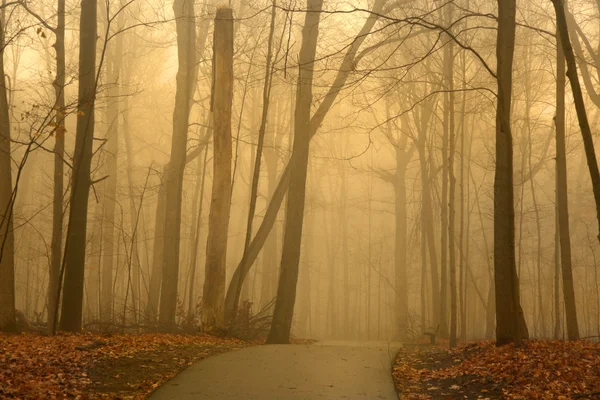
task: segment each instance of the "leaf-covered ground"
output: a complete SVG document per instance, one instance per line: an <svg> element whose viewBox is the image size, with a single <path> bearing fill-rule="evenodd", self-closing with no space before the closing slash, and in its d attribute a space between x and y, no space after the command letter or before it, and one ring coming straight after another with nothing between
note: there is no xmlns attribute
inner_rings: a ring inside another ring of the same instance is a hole
<svg viewBox="0 0 600 400"><path fill-rule="evenodd" d="M496 347L493 342L487 341L462 345L453 350L443 349L439 347L428 348L422 347L404 348L399 353L394 366L393 372L400 399L545 399L600 399L600 344L583 341L572 342L531 340L518 348L511 346Z"/></svg>
<svg viewBox="0 0 600 400"><path fill-rule="evenodd" d="M53 337L49 337L32 334L0 335L0 398L31 399L58 399L69 398L92 399L106 398L117 399L141 399L189 365L208 356L237 349L248 345L248 343L233 339L224 339L204 335L158 334L95 335L91 334L71 335L63 334Z"/></svg>

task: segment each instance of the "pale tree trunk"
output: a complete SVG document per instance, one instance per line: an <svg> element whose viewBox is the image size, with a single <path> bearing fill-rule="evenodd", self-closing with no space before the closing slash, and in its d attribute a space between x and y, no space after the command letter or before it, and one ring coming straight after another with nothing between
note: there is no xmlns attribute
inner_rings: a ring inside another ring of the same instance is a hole
<svg viewBox="0 0 600 400"><path fill-rule="evenodd" d="M112 318L113 288L113 274L115 255L114 245L115 241L116 217L115 219L118 173L118 167L117 163L119 146L119 80L120 58L118 42L122 40L119 36L116 38L117 44L114 48L108 44L107 55L107 81L108 86L107 123L105 163L107 178L104 183L103 219L102 238L103 243L102 247L103 255L102 260L100 318L105 323L111 322Z"/></svg>
<svg viewBox="0 0 600 400"><path fill-rule="evenodd" d="M435 241L435 236L433 222L433 211L429 172L427 156L427 142L426 133L432 113L432 109L424 109L420 116L420 120L416 121L419 131L416 146L418 151L421 171L421 184L423 196L422 210L425 233L429 254L431 274L431 280L432 316L429 323L435 325L440 324L440 319L439 314L441 309L440 304L439 277L438 278L437 255Z"/></svg>
<svg viewBox="0 0 600 400"><path fill-rule="evenodd" d="M261 298L260 302L263 307L272 301L275 296L277 288L277 279L278 275L277 266L279 227L275 224L272 229L267 238L263 250L262 265ZM265 159L265 165L267 173L267 191L270 199L272 198L277 184L278 154L276 148L267 148L264 153Z"/></svg>
<svg viewBox="0 0 600 400"><path fill-rule="evenodd" d="M312 90L315 58L319 31L319 26L323 0L308 0L299 59L299 76L297 85L293 152L286 214L286 218L279 283L272 324L266 343L289 343L289 339L295 300L300 258L301 242L306 190L306 182L309 154L309 145L311 137L311 118Z"/></svg>
<svg viewBox="0 0 600 400"><path fill-rule="evenodd" d="M448 215L449 262L448 266L450 293L450 339L449 343L451 348L456 347L457 335L457 304L456 271L456 254L455 231L455 199L456 179L454 173L455 141L455 105L454 84L454 54L453 43L451 40L446 46L447 56L449 61L446 65L447 91L450 91L446 93L447 101L449 153L448 166L449 192ZM452 6L450 3L448 14L448 24L452 19Z"/></svg>
<svg viewBox="0 0 600 400"><path fill-rule="evenodd" d="M82 324L82 315L86 244L87 217L88 211L88 197L91 184L90 174L92 155L94 128L94 113L96 78L97 4L96 0L82 0L81 5L80 34L79 79L77 125L72 177L70 208L64 259L64 293L61 310L60 329L66 331L77 332L81 330Z"/></svg>
<svg viewBox="0 0 600 400"><path fill-rule="evenodd" d="M440 204L441 216L441 229L440 236L441 240L440 255L440 289L439 332L442 337L448 337L450 333L448 326L448 289L449 285L448 278L448 248L449 224L448 217L449 209L448 204L449 158L449 152L448 148L449 144L450 126L450 117L449 92L444 92L443 124L442 147L442 184ZM444 90L450 90L449 85L454 61L451 57L453 56L451 49L452 42L450 41L444 46L443 57ZM446 15L446 24L448 24L448 15ZM454 245L450 242L451 247Z"/></svg>
<svg viewBox="0 0 600 400"><path fill-rule="evenodd" d="M176 322L177 293L180 256L180 237L183 179L183 175L186 163L186 153L189 119L196 78L195 20L194 7L193 3L185 0L174 0L173 8L176 22L178 57L178 69L176 81L176 95L173 116L173 130L170 160L165 172L166 186L165 200L167 205L165 214L163 271L159 309L159 326L165 330L174 330Z"/></svg>
<svg viewBox="0 0 600 400"><path fill-rule="evenodd" d="M226 279L226 259L232 183L231 175L232 145L231 126L233 90L233 11L229 8L221 8L217 11L214 28L213 83L212 105L214 130L213 183L210 210L209 214L204 287L202 305L202 330L208 331L223 327L224 323L224 299Z"/></svg>
<svg viewBox="0 0 600 400"><path fill-rule="evenodd" d="M62 251L63 228L64 168L65 124L65 98L64 94L65 80L65 0L58 0L57 9L57 24L55 30L56 40L54 46L56 53L56 75L53 84L56 100L56 111L55 121L56 125L54 150L53 197L52 232L49 276L47 296L48 327L55 326L58 292L60 270Z"/></svg>
<svg viewBox="0 0 600 400"><path fill-rule="evenodd" d="M468 178L470 170L470 154L472 143L470 138L468 150L465 147L467 129L465 127L466 119L467 93L465 89L462 94L461 106L460 135L460 185L459 192L460 210L459 252L459 275L460 311L460 340L465 341L467 338L467 291L468 285L466 279L466 264L469 258L469 248L470 216L469 207L470 201L469 182ZM466 74L466 53L462 51L461 58L461 68L463 87L464 90L467 81ZM466 205L465 202L465 169L469 169L467 173L467 188ZM465 218L466 220L466 236L465 233ZM486 308L490 304L486 302Z"/></svg>
<svg viewBox="0 0 600 400"><path fill-rule="evenodd" d="M596 211L598 222L598 228L600 231L600 174L596 157L591 130L586 111L581 87L578 79L577 66L569 35L566 17L564 0L552 0L556 12L557 36L561 38L560 42L567 65L567 70L566 74L570 82L577 115L582 137L591 180L596 207ZM565 305L571 300L565 299ZM572 334L576 333L572 325ZM569 309L565 311L569 316ZM565 267L563 264L563 274ZM600 233L598 237L600 241Z"/></svg>
<svg viewBox="0 0 600 400"><path fill-rule="evenodd" d="M349 310L350 296L349 275L350 271L349 260L348 232L347 209L348 208L347 201L348 194L347 185L347 175L345 165L340 165L339 170L341 182L339 205L340 235L341 235L343 281L342 280L343 300L342 331L342 338L348 338L349 336L350 327L349 323L350 319ZM308 269L306 273L308 276ZM344 152L345 157L346 152Z"/></svg>
<svg viewBox="0 0 600 400"><path fill-rule="evenodd" d="M560 259L565 307L567 335L569 340L579 340L579 333L572 270L568 201L567 168L566 158L565 127L565 59L561 44L563 38L558 31L557 36L557 77L556 112L555 120L556 128L556 163L557 185L556 189L558 217L560 252Z"/></svg>
<svg viewBox="0 0 600 400"><path fill-rule="evenodd" d="M100 268L102 260L102 236L103 204L100 202L95 205L92 220L87 222L91 232L89 237L90 249L89 257L86 261L88 268L88 272L86 278L86 295L88 318L91 321L97 321L99 316L100 285ZM103 189L96 188L96 192L99 198L103 199Z"/></svg>
<svg viewBox="0 0 600 400"><path fill-rule="evenodd" d="M523 337L522 314L515 258L514 192L513 177L513 148L510 119L512 87L512 72L516 24L516 0L498 0L499 13L496 55L497 59L497 86L496 139L496 165L494 187L494 265L496 308L496 342L498 346L513 342L519 346Z"/></svg>
<svg viewBox="0 0 600 400"><path fill-rule="evenodd" d="M192 325L195 317L195 299L194 295L195 283L195 279L197 267L197 262L198 250L200 239L200 229L202 225L202 217L204 197L207 163L208 151L208 147L207 145L204 151L204 156L201 162L199 160L199 168L202 167L202 173L201 177L199 198L197 204L198 209L195 221L194 220L195 229L193 233L193 240L191 248L190 266L191 270L189 281L188 314L187 316L188 324ZM201 173L198 170L198 175Z"/></svg>
<svg viewBox="0 0 600 400"><path fill-rule="evenodd" d="M11 160L10 123L9 111L4 64L5 40L4 36L5 28L4 12L2 9L0 17L0 218L0 331L16 331L14 260L14 238L12 218L13 197Z"/></svg>

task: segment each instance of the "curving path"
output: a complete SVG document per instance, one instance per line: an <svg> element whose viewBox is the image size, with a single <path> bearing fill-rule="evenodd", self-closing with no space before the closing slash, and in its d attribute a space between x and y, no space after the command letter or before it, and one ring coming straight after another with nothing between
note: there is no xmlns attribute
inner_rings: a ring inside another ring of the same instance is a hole
<svg viewBox="0 0 600 400"><path fill-rule="evenodd" d="M266 345L247 348L211 357L191 366L159 388L150 396L150 400L227 399L389 399L398 400L391 374L391 365L399 348L399 344L376 342L338 342L321 342L311 345Z"/></svg>

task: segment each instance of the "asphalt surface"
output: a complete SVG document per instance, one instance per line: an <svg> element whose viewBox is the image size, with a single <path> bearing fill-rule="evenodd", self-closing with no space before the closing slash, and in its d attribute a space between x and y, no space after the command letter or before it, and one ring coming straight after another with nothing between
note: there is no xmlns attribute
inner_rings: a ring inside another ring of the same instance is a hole
<svg viewBox="0 0 600 400"><path fill-rule="evenodd" d="M310 345L267 345L248 348L226 353L205 359L191 366L156 390L149 398L150 400L230 399L391 399L398 400L391 374L391 365L400 346L394 343L372 342L320 342Z"/></svg>

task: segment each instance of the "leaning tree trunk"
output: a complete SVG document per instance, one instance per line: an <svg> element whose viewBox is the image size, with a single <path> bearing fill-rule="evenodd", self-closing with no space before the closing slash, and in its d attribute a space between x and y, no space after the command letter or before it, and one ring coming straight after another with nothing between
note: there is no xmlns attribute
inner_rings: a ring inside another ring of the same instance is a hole
<svg viewBox="0 0 600 400"><path fill-rule="evenodd" d="M12 204L13 200L11 162L10 122L6 82L6 78L4 70L4 52L5 48L4 29L4 16L3 13L0 17L0 331L16 331L14 260L14 239L12 219Z"/></svg>
<svg viewBox="0 0 600 400"><path fill-rule="evenodd" d="M567 170L565 134L565 57L561 47L562 37L557 31L557 68L556 113L555 119L556 131L556 187L560 257L565 308L567 334L569 340L579 340L578 322L573 280L570 236L568 202Z"/></svg>
<svg viewBox="0 0 600 400"><path fill-rule="evenodd" d="M80 33L79 77L77 124L75 147L73 157L73 165L69 219L65 246L64 265L65 270L64 281L64 295L62 303L60 325L61 330L76 332L80 331L82 326L82 315L84 280L86 239L88 204L88 197L91 184L90 172L91 166L95 118L94 113L96 81L97 4L97 0L82 0L81 5Z"/></svg>
<svg viewBox="0 0 600 400"><path fill-rule="evenodd" d="M272 65L273 47L273 40L275 27L276 7L276 2L273 0L272 7L271 18L266 61L264 87L263 85L262 111L256 153L254 160L254 167L251 187L251 191L244 246L244 253L247 253L251 241L253 222L255 214L263 150L269 109L272 84L272 77L274 65ZM237 282L233 300L235 307L231 310L225 309L225 318L227 323L231 324L235 318L243 285L242 282ZM239 280L242 275L236 275L235 278Z"/></svg>
<svg viewBox="0 0 600 400"><path fill-rule="evenodd" d="M578 79L577 66L572 46L570 41L568 28L566 18L564 0L552 0L555 9L558 34L567 66L567 75L570 82L577 115L583 140L587 163L591 179L596 208L596 212L598 221L598 228L600 232L600 174L596 157L592 135L586 111L581 87ZM600 241L600 233L598 237Z"/></svg>
<svg viewBox="0 0 600 400"><path fill-rule="evenodd" d="M210 210L209 214L204 287L202 303L202 329L207 331L223 327L224 321L224 299L226 279L226 260L232 184L231 172L232 150L231 123L233 91L233 11L229 8L219 8L215 20L214 30L213 79L212 106L214 129L213 182Z"/></svg>
<svg viewBox="0 0 600 400"><path fill-rule="evenodd" d="M293 160L290 160L284 170L270 201L262 221L244 256L237 266L227 292L225 306L229 312L236 306L233 301L234 296L228 293L237 290L235 282L243 282L264 244L277 218L278 213L289 187L290 181L290 176ZM364 41L368 36L378 19L387 0L376 0L372 8L372 12L365 22L361 30L349 46L333 83L312 118L309 125L311 139L317 132L325 117L333 105L337 97L344 87L348 78L359 60L357 53ZM235 277L241 274L241 279Z"/></svg>
<svg viewBox="0 0 600 400"><path fill-rule="evenodd" d="M293 315L299 266L306 190L306 182L309 154L309 145L311 137L311 118L312 90L315 58L323 0L308 0L299 59L299 76L297 86L293 152L286 215L285 227L279 283L272 325L266 343L289 343L289 338Z"/></svg>
<svg viewBox="0 0 600 400"><path fill-rule="evenodd" d="M195 40L195 19L193 2L182 0L175 0L173 7L176 23L178 55L178 69L176 81L176 94L173 118L173 130L171 156L165 175L166 181L166 204L165 221L163 271L159 309L159 325L166 330L173 330L175 326L179 267L181 214L182 202L183 176L186 163L186 152L189 118L195 84L196 61Z"/></svg>
<svg viewBox="0 0 600 400"><path fill-rule="evenodd" d="M522 318L518 279L516 271L515 249L514 202L513 167L513 148L510 121L510 114L512 90L512 76L516 23L516 0L498 0L499 13L496 55L497 59L497 85L496 140L496 166L494 186L494 267L496 306L496 342L498 346L513 342L520 345L523 334L520 322Z"/></svg>

